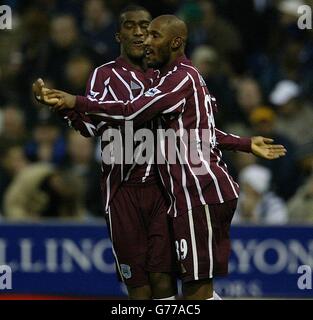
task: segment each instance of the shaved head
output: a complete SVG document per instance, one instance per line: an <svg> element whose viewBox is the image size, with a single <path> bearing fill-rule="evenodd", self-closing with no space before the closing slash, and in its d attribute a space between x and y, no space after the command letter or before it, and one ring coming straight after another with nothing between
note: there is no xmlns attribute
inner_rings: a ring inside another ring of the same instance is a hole
<svg viewBox="0 0 313 320"><path fill-rule="evenodd" d="M146 61L148 66L157 69L164 69L179 57L184 55L187 37L187 28L186 23L173 15L162 15L152 20L148 28L148 36L145 42L146 48Z"/></svg>
<svg viewBox="0 0 313 320"><path fill-rule="evenodd" d="M161 26L162 30L166 30L166 32L168 32L171 37L180 37L183 39L184 43L186 43L188 31L187 33L187 27L185 22L174 15L161 15L153 20L153 22L156 22Z"/></svg>

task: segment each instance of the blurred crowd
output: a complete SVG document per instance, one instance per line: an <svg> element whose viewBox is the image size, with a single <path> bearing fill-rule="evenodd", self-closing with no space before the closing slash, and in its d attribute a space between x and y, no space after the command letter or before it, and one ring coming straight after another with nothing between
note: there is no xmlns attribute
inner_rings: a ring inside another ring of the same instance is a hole
<svg viewBox="0 0 313 320"><path fill-rule="evenodd" d="M243 136L260 135L273 138L276 143L282 144L289 150L285 157L272 161L261 161L250 154L236 153L225 153L225 159L232 174L242 186L235 222L242 223L276 224L295 223L313 223L313 30L302 30L297 27L299 5L307 4L313 9L313 1L291 0L160 0L156 1L133 1L148 9L154 17L166 13L176 14L186 21L189 29L187 53L204 78L211 93L218 99L219 111L216 116L217 126L225 131ZM49 87L55 87L71 93L83 95L88 78L94 67L116 58L119 54L119 47L115 40L116 24L119 11L131 2L123 0L110 1L106 0L6 0L13 13L13 30L0 30L0 219L33 221L43 217L83 220L95 217L103 217L101 200L99 152L96 140L84 138L61 121L46 108L38 105L34 100L31 91L31 84L37 77L42 77Z"/></svg>

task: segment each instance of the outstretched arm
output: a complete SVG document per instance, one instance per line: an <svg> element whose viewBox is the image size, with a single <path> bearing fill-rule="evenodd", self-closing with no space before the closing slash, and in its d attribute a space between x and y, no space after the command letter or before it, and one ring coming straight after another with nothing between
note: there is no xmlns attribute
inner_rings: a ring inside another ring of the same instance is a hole
<svg viewBox="0 0 313 320"><path fill-rule="evenodd" d="M215 128L216 142L217 140L218 147L222 150L238 151L247 152L252 152L251 147L251 138L249 137L242 137L232 134L227 133Z"/></svg>
<svg viewBox="0 0 313 320"><path fill-rule="evenodd" d="M246 137L242 137L235 135L226 133L216 128L215 127L216 140L220 149L227 150L235 151L250 152L256 156L262 158L270 160L276 159L280 157L285 155L287 151L283 145L273 144L273 139L267 138L260 136Z"/></svg>
<svg viewBox="0 0 313 320"><path fill-rule="evenodd" d="M177 74L168 76L159 86L150 89L142 95L137 97L131 101L126 102L118 101L101 101L87 97L69 95L68 93L57 90L50 90L47 95L48 99L57 98L59 102L53 107L58 110L73 109L88 115L95 115L111 124L117 124L124 125L126 121L133 121L134 125L137 126L153 118L158 114L177 113L181 112L186 102L186 98L192 91L189 77L186 73L182 72Z"/></svg>
<svg viewBox="0 0 313 320"><path fill-rule="evenodd" d="M255 136L251 138L251 149L253 154L258 157L270 160L276 159L285 155L287 151L283 145L281 145L273 144L274 140L269 138L267 138L260 136Z"/></svg>
<svg viewBox="0 0 313 320"><path fill-rule="evenodd" d="M83 136L88 137L93 137L99 135L99 130L101 123L97 122L93 120L88 116L83 113L78 112L72 109L56 110L53 107L59 102L59 98L49 98L48 93L52 89L48 89L45 85L44 81L40 78L33 83L32 88L33 93L37 101L40 103L48 106L57 112L60 117L68 122L69 126L80 132Z"/></svg>
<svg viewBox="0 0 313 320"><path fill-rule="evenodd" d="M52 107L58 110L62 110L71 109L85 115L97 115L109 124L125 124L125 121L133 121L135 125L139 125L153 118L158 114L163 114L177 112L181 112L186 102L186 97L190 92L190 82L188 76L182 74L177 77L171 77L159 87L148 90L145 94L125 103L121 101L99 101L95 99L90 99L87 97L75 96L59 90L49 90L45 95L48 100L57 99L57 103ZM272 144L273 140L265 137L257 136L250 138L243 138L225 133L217 129L215 131L219 148L236 151L251 152L258 157L270 160L278 158L286 154L286 149L281 145Z"/></svg>

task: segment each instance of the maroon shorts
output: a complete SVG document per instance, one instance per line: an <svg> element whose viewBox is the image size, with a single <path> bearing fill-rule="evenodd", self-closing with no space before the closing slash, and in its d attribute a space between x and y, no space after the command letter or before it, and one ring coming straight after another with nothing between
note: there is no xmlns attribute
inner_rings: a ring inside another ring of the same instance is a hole
<svg viewBox="0 0 313 320"><path fill-rule="evenodd" d="M196 280L213 278L215 276L223 276L228 274L228 262L231 248L229 231L231 223L237 203L237 199L220 204L208 205L195 208L187 214L172 218L175 243L178 260L178 266L182 281L185 282Z"/></svg>
<svg viewBox="0 0 313 320"><path fill-rule="evenodd" d="M136 287L149 284L149 272L174 272L176 256L173 242L173 238L170 238L170 232L169 217L167 214L168 206L166 198L162 193L162 189L155 183L150 184L144 183L141 185L134 185L126 184L122 185L114 197L110 206L110 211L107 217L107 223L109 227L112 244L118 271L120 278L124 281L127 286Z"/></svg>

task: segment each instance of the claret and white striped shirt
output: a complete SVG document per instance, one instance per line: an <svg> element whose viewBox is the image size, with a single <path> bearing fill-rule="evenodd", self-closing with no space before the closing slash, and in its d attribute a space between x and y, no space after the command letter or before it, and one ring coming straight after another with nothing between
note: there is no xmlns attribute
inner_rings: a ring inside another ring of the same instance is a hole
<svg viewBox="0 0 313 320"><path fill-rule="evenodd" d="M159 179L157 169L152 163L137 164L136 159L132 163L126 162L124 156L125 144L125 131L122 126L106 123L103 119L74 110L61 110L60 115L69 122L70 126L76 129L85 137L101 137L101 150L107 150L113 144L104 137L109 130L114 129L119 132L121 144L120 146L122 159L121 162L113 160L109 163L103 161L101 166L102 170L101 186L105 211L108 212L109 205L122 182L131 184L152 183L158 183ZM151 85L156 73L151 69L145 73L129 65L122 57L118 57L115 61L111 61L96 68L91 75L86 88L86 96L89 101L94 101L98 103L108 101L128 101L144 93ZM141 125L141 127L151 127L152 121ZM103 154L102 158L107 155Z"/></svg>
<svg viewBox="0 0 313 320"><path fill-rule="evenodd" d="M239 186L228 173L226 164L222 160L221 149L251 152L251 139L243 138L225 133L215 128L214 113L217 108L215 98L210 95L203 79L196 69L186 57L182 56L177 59L166 71L158 75L149 89L143 91L135 97L131 97L128 101L116 99L110 101L102 98L106 92L96 92L85 97L77 96L75 110L79 114L97 119L98 123L104 122L113 125L124 126L126 121L132 121L135 127L139 126L154 118L157 125L157 156L162 156L164 161L156 161L160 176L171 200L171 204L168 213L173 216L184 214L195 207L206 204L215 204L238 198ZM166 133L170 129L179 134L175 138L175 145L170 147L170 138ZM173 164L169 159L174 154L177 161ZM106 85L104 90L110 91L110 88ZM195 157L199 160L196 164L193 160ZM103 79L104 82L109 80Z"/></svg>

